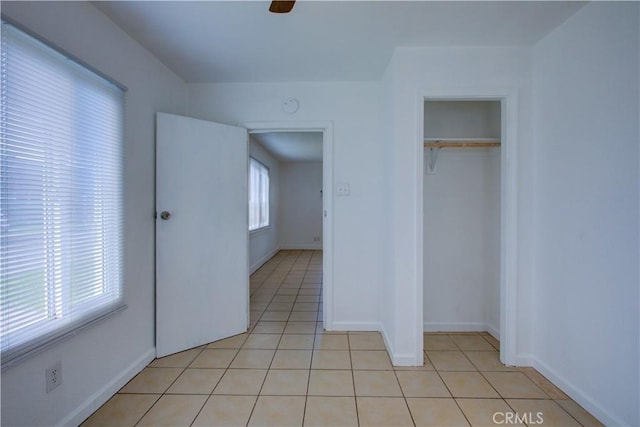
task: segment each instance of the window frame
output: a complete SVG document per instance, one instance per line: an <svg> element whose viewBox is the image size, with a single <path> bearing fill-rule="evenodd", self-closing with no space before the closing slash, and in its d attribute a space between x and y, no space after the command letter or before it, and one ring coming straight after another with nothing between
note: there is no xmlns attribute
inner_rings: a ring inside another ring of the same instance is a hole
<svg viewBox="0 0 640 427"><path fill-rule="evenodd" d="M25 334L28 339L13 345L8 344L1 348L3 370L44 351L60 342L125 309L124 293L125 289L122 265L124 261L124 214L120 213L116 218L116 225L104 225L105 217L100 215L103 226L98 229L101 238L90 240L95 245L102 245L103 250L100 256L103 281L99 282L102 292L89 296L87 300L74 304L74 309L61 315L47 315L47 326L36 327L32 325L20 326L19 334ZM2 15L2 28L13 27L6 31L15 31L29 43L43 58L48 55L55 58L51 63L62 60L70 62L66 69L76 85L85 74L87 79L97 82L94 90L105 90L108 86L115 95L115 112L108 115L108 119L117 121L116 130L115 145L107 145L117 151L115 158L98 164L114 167L118 182L114 187L116 192L115 205L107 205L102 201L89 205L93 209L116 206L124 213L124 155L126 120L126 87L12 20ZM117 251L116 260L117 279L105 279L105 248ZM6 144L16 144L3 132L0 149L3 153L0 160L3 170L8 161L4 152ZM3 221L0 238L0 253L7 250L9 230ZM5 262L0 259L0 279L6 284L11 273L6 271ZM74 158L78 153L76 146L79 136L74 133L69 142ZM116 234L110 237L115 243L104 247L105 233L113 228ZM51 287L50 279L45 278L43 283L35 287L46 291ZM0 193L5 191L11 177L4 178L0 184ZM2 341L18 332L14 331L7 333L3 330L0 337ZM79 226L74 219L68 220L70 230ZM70 166L71 174L80 174L80 167ZM79 110L78 105L82 105L78 98L73 98L72 106ZM83 122L87 123L85 116L79 119L75 114L73 123ZM60 286L68 288L67 292L75 287L66 281ZM3 199L2 208L11 209L9 201ZM64 245L71 239L69 232L65 232ZM43 253L44 265L50 267L47 260L47 255ZM52 304L51 296L46 296L46 305ZM71 191L76 192L80 191L76 185ZM3 115L6 107L3 100L2 107ZM52 64L52 69L62 66ZM36 329L38 334L30 337ZM87 114L93 118L99 115ZM6 124L3 117L3 130ZM95 130L90 126L85 129ZM47 221L43 219L43 227ZM103 181L89 181L93 183Z"/></svg>
<svg viewBox="0 0 640 427"><path fill-rule="evenodd" d="M248 200L248 229L250 234L254 234L269 229L271 226L270 210L271 204L270 195L271 191L270 189L271 179L269 167L259 160L252 156L249 156L248 185L248 191L249 195ZM266 208L259 200L258 225L252 229L252 199L253 195L252 178L252 169L254 164L259 168L258 173L265 172L267 180L266 187L263 187L260 183L258 198L263 200L266 204ZM261 223L262 212L266 213L266 223ZM261 194L263 189L266 189L266 198Z"/></svg>

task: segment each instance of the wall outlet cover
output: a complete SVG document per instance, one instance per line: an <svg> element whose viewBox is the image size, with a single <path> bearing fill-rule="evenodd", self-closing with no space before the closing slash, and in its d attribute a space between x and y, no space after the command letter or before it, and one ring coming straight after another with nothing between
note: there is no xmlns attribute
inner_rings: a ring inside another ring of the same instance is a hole
<svg viewBox="0 0 640 427"><path fill-rule="evenodd" d="M46 369L45 375L46 383L46 393L50 392L61 384L62 380L61 364L60 360L53 365Z"/></svg>
<svg viewBox="0 0 640 427"><path fill-rule="evenodd" d="M336 192L338 196L349 196L350 192L350 185L347 183L337 183L336 186Z"/></svg>

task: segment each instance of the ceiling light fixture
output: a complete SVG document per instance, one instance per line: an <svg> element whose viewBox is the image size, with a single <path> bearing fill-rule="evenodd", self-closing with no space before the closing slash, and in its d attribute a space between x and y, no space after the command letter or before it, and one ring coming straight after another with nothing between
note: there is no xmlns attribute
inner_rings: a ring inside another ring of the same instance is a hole
<svg viewBox="0 0 640 427"><path fill-rule="evenodd" d="M273 13L278 13L280 14L285 13L289 13L293 8L296 0L292 1L279 1L275 0L277 1L272 1L270 7L269 6L269 11Z"/></svg>

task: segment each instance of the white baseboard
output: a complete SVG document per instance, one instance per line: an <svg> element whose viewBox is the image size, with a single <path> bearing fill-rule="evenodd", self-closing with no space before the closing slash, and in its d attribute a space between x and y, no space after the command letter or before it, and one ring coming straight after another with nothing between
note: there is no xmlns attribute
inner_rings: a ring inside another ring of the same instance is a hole
<svg viewBox="0 0 640 427"><path fill-rule="evenodd" d="M487 332L499 341L500 341L500 333L499 329L498 329L493 326L489 324L485 324L486 329L484 330Z"/></svg>
<svg viewBox="0 0 640 427"><path fill-rule="evenodd" d="M314 244L281 244L280 247L281 250L322 250L322 244L320 243L316 243Z"/></svg>
<svg viewBox="0 0 640 427"><path fill-rule="evenodd" d="M388 354L391 355L394 353L394 349L390 341L387 333L386 330L382 324L380 324L380 332L382 336Z"/></svg>
<svg viewBox="0 0 640 427"><path fill-rule="evenodd" d="M338 331L376 331L381 333L387 352L390 356L392 364L395 366L414 366L418 365L415 354L396 354L396 353L390 343L386 331L379 322L333 322L331 326L331 330Z"/></svg>
<svg viewBox="0 0 640 427"><path fill-rule="evenodd" d="M148 350L129 366L122 373L96 392L90 396L77 408L57 424L59 426L79 425L87 418L102 406L106 402L129 381L150 363L157 356L155 347Z"/></svg>
<svg viewBox="0 0 640 427"><path fill-rule="evenodd" d="M583 391L565 378L548 365L531 355L531 365L538 371L589 412L605 425L618 426L628 425L628 423L620 419L603 408L592 399Z"/></svg>
<svg viewBox="0 0 640 427"><path fill-rule="evenodd" d="M386 347L387 351L390 356L393 366L417 366L422 364L416 359L416 355L407 353L397 353L389 340L388 335L386 331L381 324L379 330L381 334Z"/></svg>
<svg viewBox="0 0 640 427"><path fill-rule="evenodd" d="M418 366L422 364L417 361L415 354L399 354L393 353L391 356L393 366Z"/></svg>
<svg viewBox="0 0 640 427"><path fill-rule="evenodd" d="M516 354L515 366L522 367L533 367L535 359L533 355L529 354Z"/></svg>
<svg viewBox="0 0 640 427"><path fill-rule="evenodd" d="M250 270L249 274L251 275L261 267L274 256L275 256L280 249L280 247L277 247L262 257L252 265L250 266Z"/></svg>
<svg viewBox="0 0 640 427"><path fill-rule="evenodd" d="M475 322L424 322L423 326L425 332L482 332L487 331L487 326L485 323Z"/></svg>

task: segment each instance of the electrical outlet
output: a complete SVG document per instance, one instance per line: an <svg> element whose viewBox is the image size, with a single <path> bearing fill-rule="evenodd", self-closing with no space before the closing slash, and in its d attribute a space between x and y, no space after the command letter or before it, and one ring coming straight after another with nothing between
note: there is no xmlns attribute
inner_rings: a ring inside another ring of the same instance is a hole
<svg viewBox="0 0 640 427"><path fill-rule="evenodd" d="M313 242L320 242L320 237L318 236L314 236L313 238Z"/></svg>
<svg viewBox="0 0 640 427"><path fill-rule="evenodd" d="M53 365L46 369L46 393L50 392L61 384L62 380L61 364L60 360Z"/></svg>
<svg viewBox="0 0 640 427"><path fill-rule="evenodd" d="M349 183L337 183L336 186L337 192L336 190L337 196L349 196L350 194L350 187Z"/></svg>

